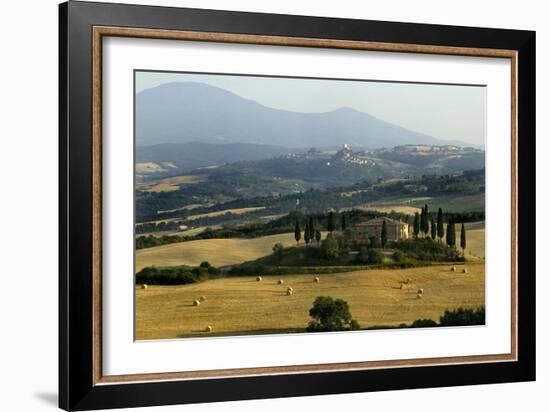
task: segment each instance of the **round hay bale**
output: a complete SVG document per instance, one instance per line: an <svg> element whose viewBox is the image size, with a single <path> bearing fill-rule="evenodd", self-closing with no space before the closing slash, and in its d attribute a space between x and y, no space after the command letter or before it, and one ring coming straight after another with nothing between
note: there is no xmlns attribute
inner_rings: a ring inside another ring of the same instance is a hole
<svg viewBox="0 0 550 412"><path fill-rule="evenodd" d="M292 287L288 287L287 290L288 291L293 291L293 288Z"/></svg>
<svg viewBox="0 0 550 412"><path fill-rule="evenodd" d="M288 296L292 296L293 294L293 290L291 289L287 289L286 294Z"/></svg>
<svg viewBox="0 0 550 412"><path fill-rule="evenodd" d="M408 284L412 281L411 278L407 278L406 283Z"/></svg>
<svg viewBox="0 0 550 412"><path fill-rule="evenodd" d="M141 289L147 289L148 287L148 285L146 284L142 284L141 287Z"/></svg>
<svg viewBox="0 0 550 412"><path fill-rule="evenodd" d="M464 273L468 273L468 269L466 268L467 267L463 268L462 272Z"/></svg>
<svg viewBox="0 0 550 412"><path fill-rule="evenodd" d="M200 296L199 301L202 302L206 301L206 296L202 295L204 296Z"/></svg>
<svg viewBox="0 0 550 412"><path fill-rule="evenodd" d="M316 283L320 282L320 278L319 277L315 277L314 280L315 284Z"/></svg>
<svg viewBox="0 0 550 412"><path fill-rule="evenodd" d="M260 276L259 275L256 279L257 283L258 282L262 281L262 277Z"/></svg>
<svg viewBox="0 0 550 412"><path fill-rule="evenodd" d="M420 293L417 294L417 299L422 299L423 295Z"/></svg>
<svg viewBox="0 0 550 412"><path fill-rule="evenodd" d="M280 285L284 284L284 280L283 279L279 279L277 283Z"/></svg>
<svg viewBox="0 0 550 412"><path fill-rule="evenodd" d="M405 289L405 284L402 283L400 286L400 289L403 289L401 290Z"/></svg>
<svg viewBox="0 0 550 412"><path fill-rule="evenodd" d="M206 326L205 330L207 331L205 332L210 332L212 331L212 327L213 326L209 325L207 326Z"/></svg>
<svg viewBox="0 0 550 412"><path fill-rule="evenodd" d="M201 304L199 300L194 300L193 302L193 306L200 306L200 304Z"/></svg>
<svg viewBox="0 0 550 412"><path fill-rule="evenodd" d="M419 288L417 292L419 294L423 294L424 291L423 288Z"/></svg>
<svg viewBox="0 0 550 412"><path fill-rule="evenodd" d="M454 266L452 266L451 269L452 272L455 272L456 271L456 267Z"/></svg>

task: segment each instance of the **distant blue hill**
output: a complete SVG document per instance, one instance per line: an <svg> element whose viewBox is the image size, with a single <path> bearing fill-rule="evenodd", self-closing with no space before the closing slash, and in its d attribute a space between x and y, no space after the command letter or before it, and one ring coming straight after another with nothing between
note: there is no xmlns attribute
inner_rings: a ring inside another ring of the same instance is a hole
<svg viewBox="0 0 550 412"><path fill-rule="evenodd" d="M199 142L189 142L185 143L165 143L148 146L138 146L136 149L136 163L150 162L159 163L169 162L176 166L178 170L172 170L173 173L187 172L197 168L241 161L253 161L271 158L283 155L292 151L279 146L242 143L215 144Z"/></svg>
<svg viewBox="0 0 550 412"><path fill-rule="evenodd" d="M138 145L151 145L163 143L183 143L197 141L208 143L248 143L274 145L290 148L336 147L346 143L356 147L361 147L369 149L391 147L407 144L428 144L435 145L448 144L469 145L462 142L441 140L425 134L415 132L378 119L368 114L349 108L344 108L324 113L301 113L270 108L255 101L243 98L226 90L201 83L191 82L173 82L142 91L136 95L136 139Z"/></svg>

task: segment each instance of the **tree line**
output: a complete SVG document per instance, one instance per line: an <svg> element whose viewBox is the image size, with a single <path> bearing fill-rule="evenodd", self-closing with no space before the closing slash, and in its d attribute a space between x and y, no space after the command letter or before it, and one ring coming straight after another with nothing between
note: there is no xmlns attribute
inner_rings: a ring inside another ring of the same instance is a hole
<svg viewBox="0 0 550 412"><path fill-rule="evenodd" d="M448 219L445 227L442 208L439 208L437 214L437 222L434 221L433 215L429 215L429 209L426 203L419 214L417 211L414 216L413 225L413 236L416 240L420 237L429 238L441 242L444 237L447 245L452 248L456 248L456 224L454 219ZM466 246L466 231L464 222L461 223L460 242L460 246L464 254Z"/></svg>

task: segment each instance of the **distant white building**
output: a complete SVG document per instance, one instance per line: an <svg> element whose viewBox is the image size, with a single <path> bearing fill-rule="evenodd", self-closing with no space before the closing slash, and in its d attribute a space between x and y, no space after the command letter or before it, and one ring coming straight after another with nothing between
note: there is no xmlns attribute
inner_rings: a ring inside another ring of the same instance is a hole
<svg viewBox="0 0 550 412"><path fill-rule="evenodd" d="M351 154L351 150L350 146L346 143L344 145L343 143L342 153L343 159L346 160L350 158Z"/></svg>

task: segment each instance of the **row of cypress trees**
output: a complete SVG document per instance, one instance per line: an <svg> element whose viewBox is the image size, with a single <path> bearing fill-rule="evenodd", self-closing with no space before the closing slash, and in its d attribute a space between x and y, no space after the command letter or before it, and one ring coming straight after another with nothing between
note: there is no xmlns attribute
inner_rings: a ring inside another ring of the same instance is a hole
<svg viewBox="0 0 550 412"><path fill-rule="evenodd" d="M456 247L456 233L455 222L449 221L445 230L443 219L443 213L441 208L438 209L437 219L437 223L434 222L433 216L429 217L429 211L427 203L422 209L421 213L415 213L413 225L413 234L415 238L419 237L421 232L427 238L429 232L431 237L434 241L437 237L441 242L444 236L448 247ZM466 232L464 223L461 224L460 246L464 253L466 246Z"/></svg>
<svg viewBox="0 0 550 412"><path fill-rule="evenodd" d="M304 240L307 245L315 240L318 244L321 240L321 233L319 229L318 229L312 216L310 216L306 223L304 230ZM295 226L295 239L298 244L301 239L302 235L301 233L301 229L299 221L296 221Z"/></svg>

